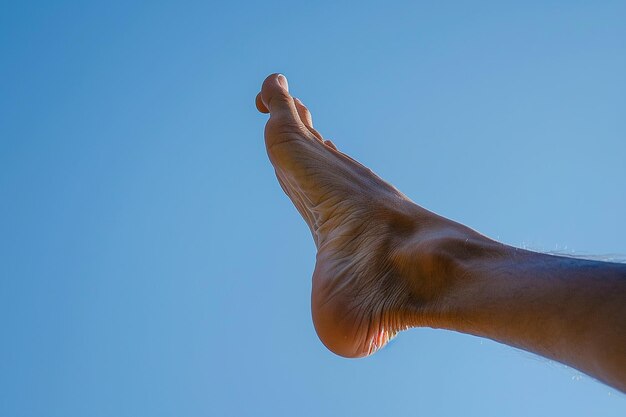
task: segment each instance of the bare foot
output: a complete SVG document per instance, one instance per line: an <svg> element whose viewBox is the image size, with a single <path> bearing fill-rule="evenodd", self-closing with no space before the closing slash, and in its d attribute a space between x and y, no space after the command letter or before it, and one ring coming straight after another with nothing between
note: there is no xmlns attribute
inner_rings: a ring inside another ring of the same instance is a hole
<svg viewBox="0 0 626 417"><path fill-rule="evenodd" d="M359 357L369 355L384 345L400 331L428 320L428 304L435 298L440 286L436 281L425 283L424 276L431 275L432 259L408 259L405 253L415 253L414 249L428 240L440 240L442 227L445 220L417 206L394 187L375 175L372 171L338 150L334 144L326 140L313 127L311 115L305 106L289 94L286 77L274 73L265 80L256 101L259 111L271 114L265 130L266 148L280 184L309 226L318 251L312 286L312 316L317 333L323 343L336 354L347 357ZM406 266L420 262L421 268ZM429 250L422 250L423 257L429 256ZM416 239L414 232L419 230L421 238Z"/></svg>

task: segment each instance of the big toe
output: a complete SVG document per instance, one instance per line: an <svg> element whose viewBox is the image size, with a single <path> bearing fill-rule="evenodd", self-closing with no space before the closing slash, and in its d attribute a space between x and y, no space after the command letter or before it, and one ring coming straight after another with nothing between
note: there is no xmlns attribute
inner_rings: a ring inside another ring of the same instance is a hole
<svg viewBox="0 0 626 417"><path fill-rule="evenodd" d="M281 74L272 74L266 78L262 85L261 91L256 98L256 104L259 111L270 114L270 118L267 123L265 131L266 146L273 162L283 164L288 162L295 149L311 139L312 134L301 119L297 106L289 92L287 78Z"/></svg>
<svg viewBox="0 0 626 417"><path fill-rule="evenodd" d="M270 113L271 117L276 118L282 118L288 120L298 120L298 114L293 99L289 93L288 81L284 75L275 73L268 76L263 82L261 90L256 98L256 105L258 110L263 113Z"/></svg>

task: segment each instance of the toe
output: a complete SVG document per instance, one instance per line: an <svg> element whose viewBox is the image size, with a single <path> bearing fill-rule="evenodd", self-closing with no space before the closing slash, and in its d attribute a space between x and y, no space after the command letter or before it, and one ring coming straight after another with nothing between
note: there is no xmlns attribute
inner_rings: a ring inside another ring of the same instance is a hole
<svg viewBox="0 0 626 417"><path fill-rule="evenodd" d="M257 106L260 111L265 113L269 112L272 117L279 118L283 118L294 121L299 120L299 117L288 88L288 83L286 77L281 74L272 74L266 78L262 85L261 91L257 97Z"/></svg>
<svg viewBox="0 0 626 417"><path fill-rule="evenodd" d="M260 112L265 114L269 113L269 111L263 102L262 97L260 92L259 92L256 97L255 102L256 106L259 111Z"/></svg>
<svg viewBox="0 0 626 417"><path fill-rule="evenodd" d="M300 99L294 97L294 103L299 116L301 121L304 125L318 140L323 141L322 135L313 127L313 123L312 116L310 112L306 106L302 103Z"/></svg>
<svg viewBox="0 0 626 417"><path fill-rule="evenodd" d="M256 103L259 111L270 114L270 118L267 123L265 132L266 140L266 144L269 150L279 144L284 143L301 140L306 140L310 132L305 126L301 119L293 99L289 93L287 79L281 74L272 74L265 79L262 86L261 91L257 96Z"/></svg>
<svg viewBox="0 0 626 417"><path fill-rule="evenodd" d="M302 102L299 98L294 98L294 102L296 106L296 108L301 120L305 125L306 126L311 128L313 127L313 123L312 116L309 110L308 109Z"/></svg>

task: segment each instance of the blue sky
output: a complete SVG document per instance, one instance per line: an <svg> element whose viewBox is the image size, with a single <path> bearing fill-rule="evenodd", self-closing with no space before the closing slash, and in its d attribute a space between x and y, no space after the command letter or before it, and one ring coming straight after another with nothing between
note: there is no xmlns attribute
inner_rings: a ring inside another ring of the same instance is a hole
<svg viewBox="0 0 626 417"><path fill-rule="evenodd" d="M404 333L374 357L352 361L333 356L317 339L310 319L309 292L315 252L309 231L277 184L263 146L264 115L256 113L254 98L266 74L280 71L288 75L292 93L309 105L319 131L422 205L509 244L547 251L626 257L626 117L626 3L622 2L305 2L58 2L3 3L0 15L0 311L0 414L10 416L376 416L626 415L626 397L569 368L490 341L451 332L417 329Z"/></svg>

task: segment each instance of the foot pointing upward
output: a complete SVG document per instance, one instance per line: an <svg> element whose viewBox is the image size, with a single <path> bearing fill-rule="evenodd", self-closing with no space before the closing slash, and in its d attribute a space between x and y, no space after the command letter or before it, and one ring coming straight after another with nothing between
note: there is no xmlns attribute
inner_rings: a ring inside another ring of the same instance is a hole
<svg viewBox="0 0 626 417"><path fill-rule="evenodd" d="M320 340L334 353L347 357L359 357L369 355L384 345L398 332L413 325L419 318L419 302L426 298L424 289L409 283L402 272L404 261L402 254L406 242L398 240L419 226L416 219L428 217L427 223L436 223L436 216L418 207L391 185L381 179L370 170L338 150L332 142L326 140L313 126L311 114L301 101L290 96L287 80L282 74L272 74L265 80L256 99L257 110L270 114L265 131L266 148L280 185L292 201L311 230L317 249L316 265L313 276L311 301L313 321Z"/></svg>

